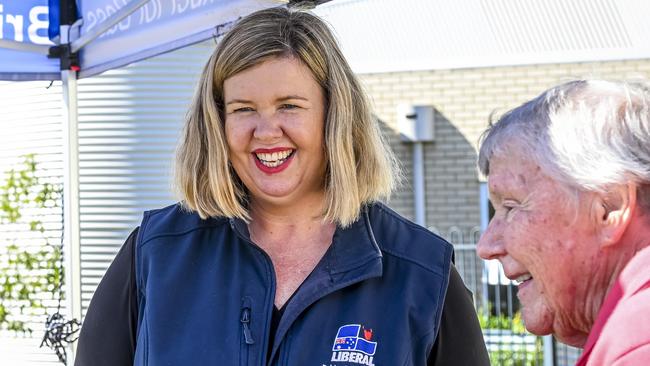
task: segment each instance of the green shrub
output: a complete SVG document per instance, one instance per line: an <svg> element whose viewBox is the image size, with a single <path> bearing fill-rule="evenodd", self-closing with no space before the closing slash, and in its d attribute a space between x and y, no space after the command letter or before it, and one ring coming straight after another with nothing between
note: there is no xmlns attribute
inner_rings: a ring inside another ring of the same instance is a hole
<svg viewBox="0 0 650 366"><path fill-rule="evenodd" d="M535 337L535 340L533 349L512 343L488 344L489 356L492 365L509 366L535 366L543 364L543 342L541 337ZM478 311L480 325L486 335L489 331L502 330L504 335L516 337L533 336L525 330L520 311L516 312L512 318L502 314L498 315L492 315L490 311Z"/></svg>
<svg viewBox="0 0 650 366"><path fill-rule="evenodd" d="M23 319L44 314L47 302L57 298L65 276L59 266L62 256L60 246L49 243L44 224L41 220L45 210L57 207L60 199L60 189L54 185L43 181L37 174L37 164L33 155L24 156L23 164L5 173L5 181L0 187L0 223L5 231L19 233L27 230L35 234L36 240L30 239L33 243L40 242L40 245L26 245L18 239L11 239L10 242L0 243L0 314L0 329L12 330L21 333L31 333L32 331Z"/></svg>
<svg viewBox="0 0 650 366"><path fill-rule="evenodd" d="M515 333L520 334L528 334L524 326L521 316L521 312L517 311L512 318L507 316L503 314L498 315L498 316L490 314L490 311L486 311L478 310L479 318L479 322L482 329L495 329L510 330Z"/></svg>

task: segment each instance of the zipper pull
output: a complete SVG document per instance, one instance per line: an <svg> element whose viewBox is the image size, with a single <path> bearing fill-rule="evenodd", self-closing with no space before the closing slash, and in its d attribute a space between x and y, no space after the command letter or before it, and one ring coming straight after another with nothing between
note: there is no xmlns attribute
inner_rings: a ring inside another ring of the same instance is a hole
<svg viewBox="0 0 650 366"><path fill-rule="evenodd" d="M255 343L252 336L249 324L250 322L250 308L246 307L241 310L243 311L242 312L240 322L242 323L244 335L245 340L246 344L253 344Z"/></svg>

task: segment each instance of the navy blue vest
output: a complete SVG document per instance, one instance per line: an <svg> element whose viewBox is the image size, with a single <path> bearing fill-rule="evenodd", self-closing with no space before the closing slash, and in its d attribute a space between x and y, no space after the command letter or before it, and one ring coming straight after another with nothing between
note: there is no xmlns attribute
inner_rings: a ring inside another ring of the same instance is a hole
<svg viewBox="0 0 650 366"><path fill-rule="evenodd" d="M452 246L431 232L408 221L381 204L374 204L364 208L359 220L347 228L336 230L332 244L320 262L287 304L272 345L268 344L275 289L275 276L270 257L250 240L245 222L223 218L202 220L196 214L185 212L177 205L145 213L139 232L136 250L136 274L139 304L139 316L135 365L267 365L267 350L271 349L270 365L313 366L375 365L380 366L424 365L437 335L450 269Z"/></svg>

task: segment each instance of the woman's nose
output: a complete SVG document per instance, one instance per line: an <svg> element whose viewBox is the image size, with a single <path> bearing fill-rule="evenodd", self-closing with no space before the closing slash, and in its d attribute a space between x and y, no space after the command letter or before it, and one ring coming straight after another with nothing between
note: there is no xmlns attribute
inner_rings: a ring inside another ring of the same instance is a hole
<svg viewBox="0 0 650 366"><path fill-rule="evenodd" d="M272 142L282 137L283 136L283 132L280 119L276 116L271 113L260 113L256 121L256 122L253 134L254 138L263 142Z"/></svg>

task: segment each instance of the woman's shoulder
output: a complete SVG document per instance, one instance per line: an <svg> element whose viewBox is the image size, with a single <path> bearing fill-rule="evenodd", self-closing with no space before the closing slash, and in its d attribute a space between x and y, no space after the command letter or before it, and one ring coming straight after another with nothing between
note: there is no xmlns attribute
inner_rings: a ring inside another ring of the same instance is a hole
<svg viewBox="0 0 650 366"><path fill-rule="evenodd" d="M180 203L176 203L165 207L144 212L142 221L140 225L138 240L140 246L154 237L180 235L199 229L209 227L216 227L229 223L228 218L211 218L203 219L194 211L187 208Z"/></svg>
<svg viewBox="0 0 650 366"><path fill-rule="evenodd" d="M368 222L375 240L381 251L401 259L410 261L438 273L448 273L453 251L452 245L442 238L431 231L405 218L382 203L374 203L367 207Z"/></svg>

